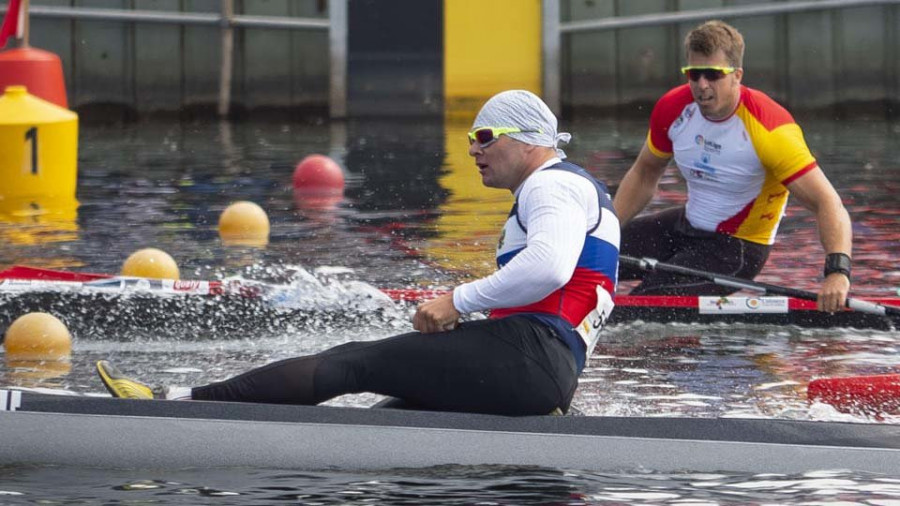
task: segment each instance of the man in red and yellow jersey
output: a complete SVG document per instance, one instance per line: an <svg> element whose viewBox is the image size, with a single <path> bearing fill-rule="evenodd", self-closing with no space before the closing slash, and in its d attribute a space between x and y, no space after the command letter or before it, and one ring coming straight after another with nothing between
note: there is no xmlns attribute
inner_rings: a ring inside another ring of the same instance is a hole
<svg viewBox="0 0 900 506"><path fill-rule="evenodd" d="M749 279L759 273L768 257L790 193L815 214L826 255L825 278L819 292L818 309L831 312L842 309L849 291L852 236L850 218L840 199L808 149L799 126L784 108L761 92L741 85L744 42L740 32L722 21L709 21L692 30L684 40L688 65L682 69L689 82L671 90L658 101L651 115L648 137L635 163L624 177L614 199L614 207L623 226L621 249L623 255L652 258L676 265ZM702 279L661 272L646 273L623 267L619 279L643 279L631 293L635 295L720 295L736 291ZM672 159L687 183L688 198L685 206L635 218L654 197L660 179Z"/></svg>

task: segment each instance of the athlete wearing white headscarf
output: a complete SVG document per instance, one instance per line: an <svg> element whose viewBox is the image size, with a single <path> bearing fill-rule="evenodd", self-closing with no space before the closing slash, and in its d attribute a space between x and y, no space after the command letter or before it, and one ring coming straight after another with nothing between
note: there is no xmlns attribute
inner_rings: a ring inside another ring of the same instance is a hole
<svg viewBox="0 0 900 506"><path fill-rule="evenodd" d="M495 95L480 111L475 126L505 129L503 134L528 146L511 141L470 146L469 155L477 160L488 152L486 167L495 161L499 171L521 176L525 180L514 186L515 176L497 185L514 193L517 203L502 228L496 253L498 269L494 274L460 286L419 306L412 322L423 332L411 332L386 338L345 343L317 354L283 359L220 382L165 391L166 398L288 404L316 404L346 393L371 392L400 399L410 408L515 415L540 415L569 408L578 384L577 378L590 354L605 315L611 310L616 275L619 226L605 187L577 165L561 161L557 145L570 139L568 133L557 133L557 120L547 106L531 92L516 90ZM96 368L107 389L116 397L153 398L155 392L148 386L126 377L104 360ZM491 318L459 321L461 312L491 311ZM505 132L514 128L529 132Z"/></svg>
<svg viewBox="0 0 900 506"><path fill-rule="evenodd" d="M527 144L555 148L559 159L566 159L565 152L557 146L561 143L568 143L571 139L571 134L566 132L557 133L558 123L557 118L541 98L531 92L524 90L509 90L498 94L491 98L481 109L474 121L472 130L484 127L515 127L524 131L520 132L505 134L512 138Z"/></svg>

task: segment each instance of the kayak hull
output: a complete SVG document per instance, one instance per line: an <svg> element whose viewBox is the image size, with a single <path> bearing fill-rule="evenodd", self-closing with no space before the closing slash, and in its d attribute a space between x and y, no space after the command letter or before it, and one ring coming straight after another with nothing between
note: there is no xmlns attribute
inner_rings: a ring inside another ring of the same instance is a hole
<svg viewBox="0 0 900 506"><path fill-rule="evenodd" d="M136 401L96 397L60 397L23 392L14 411L0 411L0 423L6 436L0 439L0 464L28 464L127 468L250 467L286 469L383 469L445 465L521 465L601 471L652 470L662 472L697 472L798 473L829 468L899 475L900 471L900 426L754 419L709 419L567 416L510 417L397 410L204 402Z"/></svg>

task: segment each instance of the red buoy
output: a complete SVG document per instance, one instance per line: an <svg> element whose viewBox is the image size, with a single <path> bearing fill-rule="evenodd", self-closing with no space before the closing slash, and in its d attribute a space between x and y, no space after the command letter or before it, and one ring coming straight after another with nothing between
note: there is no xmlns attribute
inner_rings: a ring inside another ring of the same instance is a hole
<svg viewBox="0 0 900 506"><path fill-rule="evenodd" d="M300 192L312 195L342 195L344 188L344 177L340 166L332 159L323 155L314 154L306 157L298 163L293 174L293 186L296 192Z"/></svg>
<svg viewBox="0 0 900 506"><path fill-rule="evenodd" d="M314 154L306 157L298 163L293 174L294 202L299 209L314 210L325 210L334 208L343 200L344 184L344 177L340 166L332 159L324 155Z"/></svg>
<svg viewBox="0 0 900 506"><path fill-rule="evenodd" d="M872 415L892 414L900 411L900 374L858 376L834 378L818 378L809 383L807 391L808 400L826 403L845 413L858 413Z"/></svg>
<svg viewBox="0 0 900 506"><path fill-rule="evenodd" d="M26 87L29 93L63 108L68 108L62 63L59 57L54 53L30 47L21 47L0 51L0 91L11 85L21 85Z"/></svg>

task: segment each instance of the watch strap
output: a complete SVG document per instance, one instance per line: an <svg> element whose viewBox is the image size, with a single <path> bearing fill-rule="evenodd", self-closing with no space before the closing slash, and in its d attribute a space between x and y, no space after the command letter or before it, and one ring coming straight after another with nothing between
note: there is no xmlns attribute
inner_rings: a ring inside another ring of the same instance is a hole
<svg viewBox="0 0 900 506"><path fill-rule="evenodd" d="M834 273L843 273L849 280L851 275L851 259L849 255L842 253L827 253L824 269L824 277Z"/></svg>

